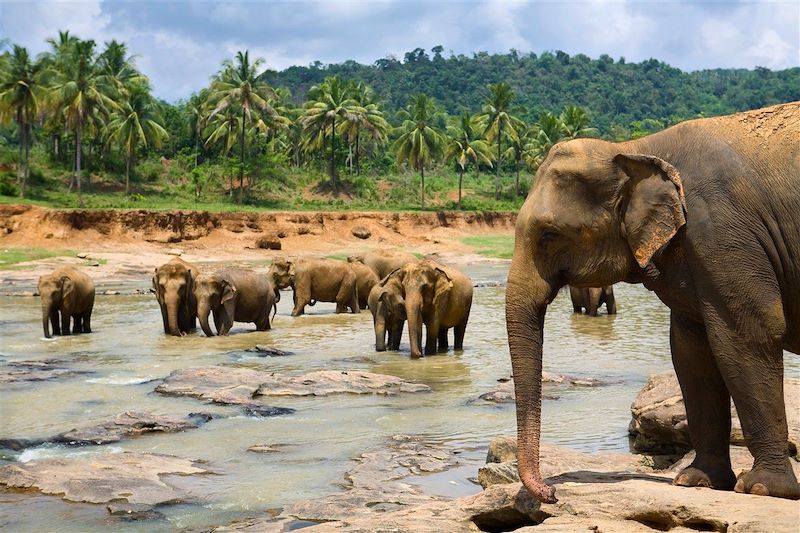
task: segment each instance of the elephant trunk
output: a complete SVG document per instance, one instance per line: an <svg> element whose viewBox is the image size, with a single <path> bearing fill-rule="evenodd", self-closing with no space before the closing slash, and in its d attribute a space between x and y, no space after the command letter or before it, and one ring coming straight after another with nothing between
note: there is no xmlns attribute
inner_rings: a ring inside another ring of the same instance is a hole
<svg viewBox="0 0 800 533"><path fill-rule="evenodd" d="M422 357L421 343L422 341L422 329L423 323L421 309L422 302L420 295L412 295L406 298L405 304L408 323L411 358L418 358Z"/></svg>
<svg viewBox="0 0 800 533"><path fill-rule="evenodd" d="M545 484L541 476L539 459L541 426L542 351L544 318L547 306L555 292L549 284L539 276L535 268L523 254L515 251L507 286L506 305L506 321L515 387L518 440L518 466L520 478L527 490L537 499L546 503L557 502L553 488Z"/></svg>
<svg viewBox="0 0 800 533"><path fill-rule="evenodd" d="M210 327L209 322L210 308L207 302L198 301L197 314L203 331L207 337L211 337L215 335L214 334Z"/></svg>
<svg viewBox="0 0 800 533"><path fill-rule="evenodd" d="M52 304L42 304L42 319L43 331L45 338L52 338L50 327L50 319L52 311Z"/></svg>
<svg viewBox="0 0 800 533"><path fill-rule="evenodd" d="M178 323L178 319L179 307L177 297L173 298L168 298L165 304L167 312L168 322L169 333L174 336L181 336L181 332Z"/></svg>

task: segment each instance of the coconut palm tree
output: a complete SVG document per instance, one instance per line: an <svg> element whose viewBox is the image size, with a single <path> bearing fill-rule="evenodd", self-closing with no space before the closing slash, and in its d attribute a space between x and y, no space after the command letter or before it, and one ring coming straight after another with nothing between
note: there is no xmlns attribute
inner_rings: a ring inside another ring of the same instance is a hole
<svg viewBox="0 0 800 533"><path fill-rule="evenodd" d="M205 125L209 112L207 105L208 97L208 89L204 88L198 94L192 94L186 103L185 110L188 119L187 124L189 130L190 136L194 138L194 166L197 167L199 163L200 142Z"/></svg>
<svg viewBox="0 0 800 533"><path fill-rule="evenodd" d="M127 96L120 109L114 112L111 120L107 126L109 140L120 144L125 154L126 160L126 196L130 190L130 176L138 149L150 147L159 148L164 140L168 137L168 133L160 123L162 120L158 104L152 96L146 83L141 81L136 83L129 83L126 89Z"/></svg>
<svg viewBox="0 0 800 533"><path fill-rule="evenodd" d="M75 182L77 187L79 207L84 207L81 188L81 151L82 137L88 125L94 122L96 127L101 128L105 119L109 112L120 107L111 97L113 89L107 75L98 68L95 51L95 42L91 40L76 40L69 48L67 61L59 61L53 64L55 71L49 97L53 108L63 115L66 126L75 132Z"/></svg>
<svg viewBox="0 0 800 533"><path fill-rule="evenodd" d="M208 118L205 124L205 129L204 133L206 138L205 146L221 145L223 156L227 158L230 156L231 151L240 135L242 119L240 112L236 106L231 106ZM233 175L229 172L229 197L233 197Z"/></svg>
<svg viewBox="0 0 800 533"><path fill-rule="evenodd" d="M14 44L12 51L6 58L4 67L0 71L0 123L16 122L19 134L18 183L20 187L20 196L24 196L29 174L29 154L31 139L32 124L40 110L40 104L45 91L42 78L44 67L41 61L32 61L26 48Z"/></svg>
<svg viewBox="0 0 800 533"><path fill-rule="evenodd" d="M366 133L367 139L373 147L385 145L390 127L375 98L373 91L362 81L351 83L349 89L352 98L356 104L345 115L345 119L341 124L339 133L347 139L350 154L348 160L352 174L355 168L355 174L360 175L360 160L362 132Z"/></svg>
<svg viewBox="0 0 800 533"><path fill-rule="evenodd" d="M337 76L327 78L320 84L311 88L308 94L309 100L305 103L306 115L303 120L307 141L307 146L312 149L324 150L328 136L330 136L330 148L329 173L334 193L338 195L338 188L336 172L335 147L336 143L337 123L347 119L348 114L358 113L358 106L356 101L352 99L347 85Z"/></svg>
<svg viewBox="0 0 800 533"><path fill-rule="evenodd" d="M564 137L571 139L590 135L596 132L596 128L588 127L591 121L587 112L583 109L577 106L566 106L559 116L559 119L563 126Z"/></svg>
<svg viewBox="0 0 800 533"><path fill-rule="evenodd" d="M499 200L500 188L500 170L502 163L502 143L505 138L516 139L518 135L516 131L522 127L522 122L511 113L515 111L511 106L514 97L514 93L510 85L503 82L488 85L489 94L482 110L481 119L484 130L484 135L489 142L496 142L497 147L495 190L495 198Z"/></svg>
<svg viewBox="0 0 800 533"><path fill-rule="evenodd" d="M421 93L411 97L410 104L399 114L404 120L402 124L396 131L399 135L393 146L396 156L396 162L398 166L407 163L420 172L421 182L421 205L424 209L425 201L425 188L424 175L425 167L441 154L446 143L443 134L432 125L436 117L437 110L434 100L430 97Z"/></svg>
<svg viewBox="0 0 800 533"><path fill-rule="evenodd" d="M451 159L455 161L459 171L458 198L458 208L461 209L463 176L471 160L477 166L481 162L492 167L490 145L480 137L478 120L465 111L458 118L456 122L448 127L448 144L445 155L445 159Z"/></svg>
<svg viewBox="0 0 800 533"><path fill-rule="evenodd" d="M212 83L209 99L214 108L210 115L212 117L235 104L240 112L240 154L239 177L239 195L238 202L241 203L243 198L246 131L248 124L253 122L254 116L259 113L264 113L270 116L278 115L270 103L270 98L275 97L275 92L267 83L262 80L258 69L264 62L263 58L257 58L251 63L248 50L244 52L238 51L234 61L225 60L220 71Z"/></svg>

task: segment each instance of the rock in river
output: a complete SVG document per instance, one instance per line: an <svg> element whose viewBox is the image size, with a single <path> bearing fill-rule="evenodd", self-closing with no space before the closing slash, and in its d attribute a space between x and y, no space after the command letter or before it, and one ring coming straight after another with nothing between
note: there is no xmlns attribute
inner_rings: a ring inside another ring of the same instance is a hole
<svg viewBox="0 0 800 533"><path fill-rule="evenodd" d="M68 369L63 367L64 361L53 359L45 359L43 360L19 361L9 362L6 368L0 368L0 383L9 383L21 381L42 381L51 380L59 378L91 373L91 372Z"/></svg>
<svg viewBox="0 0 800 533"><path fill-rule="evenodd" d="M636 451L660 454L683 454L692 448L691 444L683 399L677 379L673 371L652 375L631 406L632 418L628 431L634 438L633 446ZM800 379L784 379L784 394L789 434L787 447L790 454L799 460L798 448L800 444ZM731 410L732 422L731 443L741 445L745 444L740 423L733 403Z"/></svg>
<svg viewBox="0 0 800 533"><path fill-rule="evenodd" d="M54 458L24 463L16 463L0 466L0 484L14 488L34 488L44 493L60 495L64 500L99 504L122 501L140 507L185 501L189 499L189 494L161 479L161 475L174 474L184 476L211 473L190 460L168 455L130 452L84 456L73 458Z"/></svg>
<svg viewBox="0 0 800 533"><path fill-rule="evenodd" d="M92 444L105 444L119 441L124 439L138 436L145 433L160 432L177 432L197 428L198 424L194 422L180 417L159 415L144 412L132 411L126 411L113 419L96 425L75 429L60 434L49 440L73 445Z"/></svg>
<svg viewBox="0 0 800 533"><path fill-rule="evenodd" d="M493 403L515 403L514 383L512 377L498 379L498 384L491 390L479 396L480 400ZM608 384L609 382L594 378L555 374L550 372L542 372L542 382L545 384L562 384L583 387L594 387ZM543 393L543 399L556 400L560 397L553 394Z"/></svg>

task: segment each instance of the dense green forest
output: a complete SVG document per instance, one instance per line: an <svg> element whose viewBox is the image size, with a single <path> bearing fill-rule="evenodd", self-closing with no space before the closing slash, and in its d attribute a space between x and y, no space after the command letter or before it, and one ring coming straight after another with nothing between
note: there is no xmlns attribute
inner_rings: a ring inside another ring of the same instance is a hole
<svg viewBox="0 0 800 533"><path fill-rule="evenodd" d="M245 51L224 62L209 84L181 102L169 103L154 98L147 75L139 71L125 44L114 40L100 45L62 31L47 42L50 50L33 58L24 47L7 43L0 57L0 199L24 198L45 205L105 207L196 207L223 209L247 203L251 208L515 209L521 202L532 174L555 141L584 136L600 136L618 140L645 135L687 118L716 115L800 99L800 70L719 70L685 73L653 59L635 65L603 56L596 60L560 53L442 56L442 47L409 51L402 61L390 57L365 66L354 62L291 68L281 72L266 70L264 60Z"/></svg>

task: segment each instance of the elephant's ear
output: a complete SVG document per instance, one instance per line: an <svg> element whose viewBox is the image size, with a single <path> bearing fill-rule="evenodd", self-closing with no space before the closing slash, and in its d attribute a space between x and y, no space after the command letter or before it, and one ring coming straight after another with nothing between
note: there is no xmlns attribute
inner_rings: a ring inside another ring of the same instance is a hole
<svg viewBox="0 0 800 533"><path fill-rule="evenodd" d="M389 281L393 278L397 278L401 283L403 280L403 268L398 268L387 274L381 281L380 279L379 285L383 287L387 285Z"/></svg>
<svg viewBox="0 0 800 533"><path fill-rule="evenodd" d="M61 278L62 286L62 302L64 306L68 309L74 308L74 300L76 297L76 293L74 283L69 277L65 276Z"/></svg>
<svg viewBox="0 0 800 533"><path fill-rule="evenodd" d="M223 291L222 289L221 303L224 304L229 301L233 299L237 291L236 287L232 284L226 279L223 279L221 283L222 283Z"/></svg>
<svg viewBox="0 0 800 533"><path fill-rule="evenodd" d="M439 307L443 307L446 300L446 296L453 287L453 282L449 275L443 270L439 268L436 268L436 282L433 301L433 305L437 312L443 312L444 310Z"/></svg>
<svg viewBox="0 0 800 533"><path fill-rule="evenodd" d="M153 276L152 281L152 283L156 298L159 304L162 304L161 292L160 291L157 280L157 276Z"/></svg>
<svg viewBox="0 0 800 533"><path fill-rule="evenodd" d="M686 210L683 184L677 169L665 161L655 156L638 154L619 154L614 157L614 163L630 178L624 187L623 210L623 231L629 245L640 267L644 268L650 261L655 252L667 243L686 222L685 216Z"/></svg>

